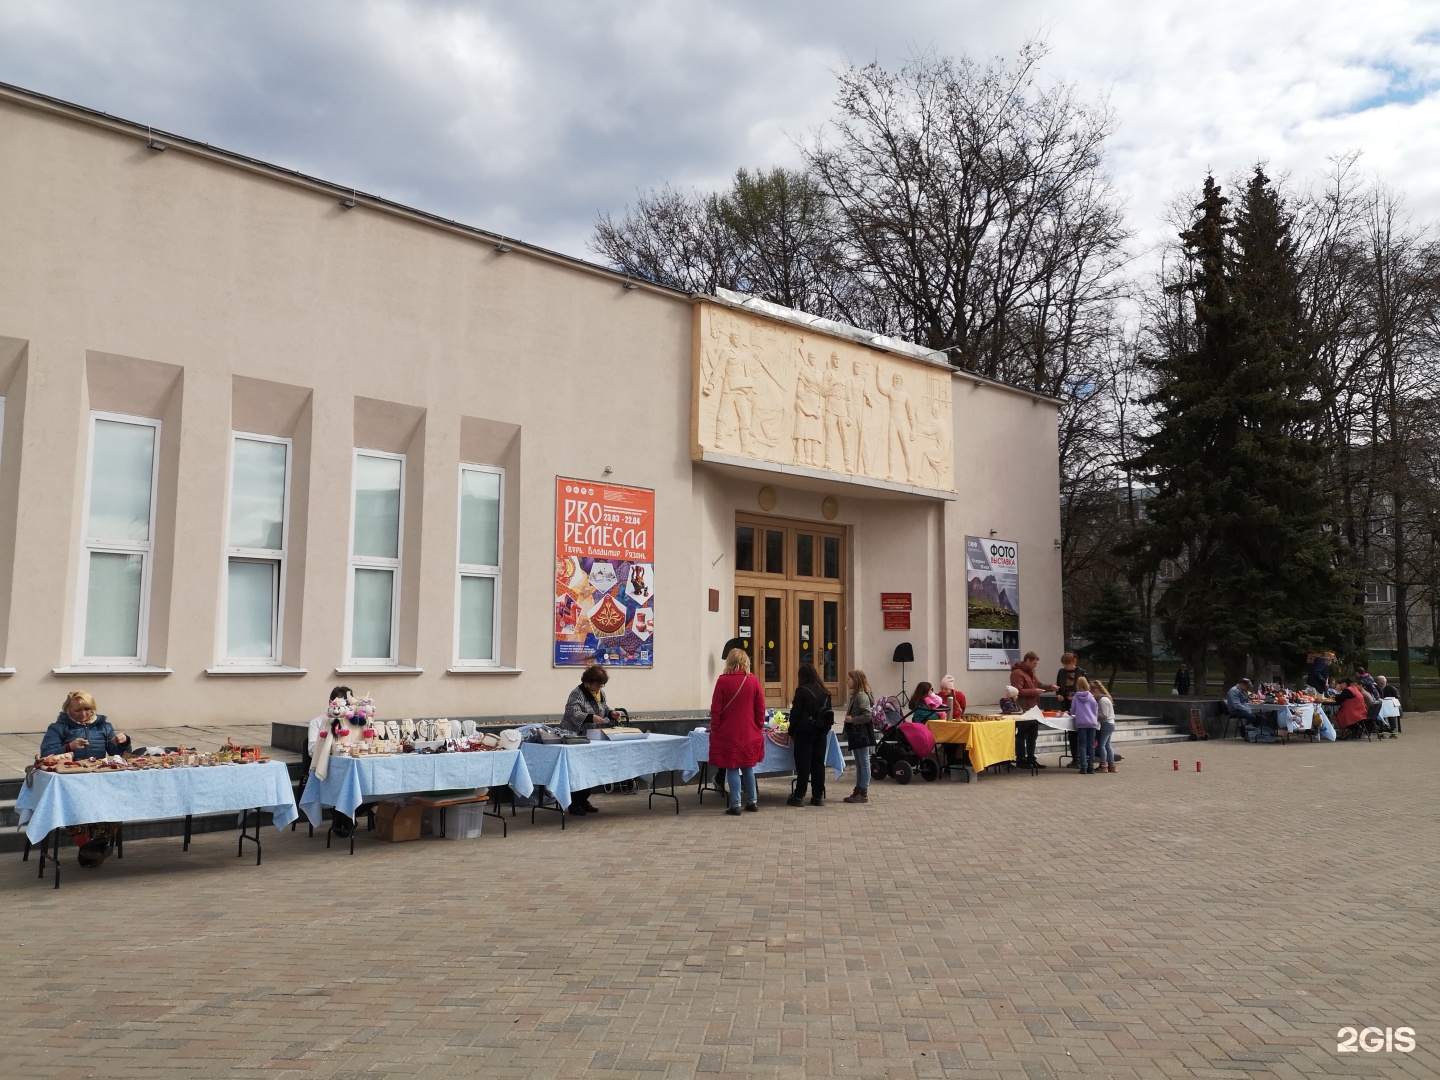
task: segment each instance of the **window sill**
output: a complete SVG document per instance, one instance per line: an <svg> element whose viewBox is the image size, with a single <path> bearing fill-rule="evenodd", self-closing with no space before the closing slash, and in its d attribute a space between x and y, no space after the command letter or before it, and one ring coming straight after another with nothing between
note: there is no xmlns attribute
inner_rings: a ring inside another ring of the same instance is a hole
<svg viewBox="0 0 1440 1080"><path fill-rule="evenodd" d="M76 665L53 668L52 673L58 676L113 675L167 675L173 673L171 668L142 665L95 665Z"/></svg>
<svg viewBox="0 0 1440 1080"><path fill-rule="evenodd" d="M240 665L222 665L205 669L205 675L210 676L232 676L303 675L309 672L307 668L278 665Z"/></svg>
<svg viewBox="0 0 1440 1080"><path fill-rule="evenodd" d="M12 667L0 667L0 677L14 675L17 671Z"/></svg>
<svg viewBox="0 0 1440 1080"><path fill-rule="evenodd" d="M344 675L353 674L380 674L417 675L423 673L423 668L391 664L348 664L334 668L335 673Z"/></svg>
<svg viewBox="0 0 1440 1080"><path fill-rule="evenodd" d="M499 665L490 665L484 666L477 665L473 666L452 666L447 668L447 673L452 674L475 675L510 675L522 673L524 669Z"/></svg>

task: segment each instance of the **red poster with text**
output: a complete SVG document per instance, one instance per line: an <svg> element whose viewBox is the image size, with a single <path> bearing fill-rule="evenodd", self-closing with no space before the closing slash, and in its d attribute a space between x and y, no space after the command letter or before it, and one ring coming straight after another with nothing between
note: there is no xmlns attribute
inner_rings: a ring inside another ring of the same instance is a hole
<svg viewBox="0 0 1440 1080"><path fill-rule="evenodd" d="M653 667L654 605L654 490L557 477L556 510L554 662L555 666L586 666L593 662L611 666Z"/></svg>

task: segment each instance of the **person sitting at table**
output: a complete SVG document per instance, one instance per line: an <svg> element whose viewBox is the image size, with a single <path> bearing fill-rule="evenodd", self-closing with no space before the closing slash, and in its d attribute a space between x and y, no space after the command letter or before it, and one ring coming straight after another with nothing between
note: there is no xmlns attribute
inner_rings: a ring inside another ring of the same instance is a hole
<svg viewBox="0 0 1440 1080"><path fill-rule="evenodd" d="M1363 666L1356 673L1355 680L1366 692L1372 698L1378 698L1379 694L1379 687L1374 678Z"/></svg>
<svg viewBox="0 0 1440 1080"><path fill-rule="evenodd" d="M1019 689L1012 685L1008 685L1004 688L999 704L1001 713L1005 715L1021 715L1023 709L1019 701Z"/></svg>
<svg viewBox="0 0 1440 1080"><path fill-rule="evenodd" d="M745 801L744 811L758 812L758 796L754 769L764 757L764 727L765 711L764 692L757 678L751 673L749 656L742 648L732 648L727 655L724 671L717 679L710 708L711 728L709 750L709 764L726 771L726 783L728 794L726 814L740 816L742 787Z"/></svg>
<svg viewBox="0 0 1440 1080"><path fill-rule="evenodd" d="M1356 737L1363 729L1368 716L1369 704L1368 696L1362 686L1349 677L1345 677L1339 680L1341 690L1336 694L1335 703L1338 707L1334 722L1335 729L1345 737Z"/></svg>
<svg viewBox="0 0 1440 1080"><path fill-rule="evenodd" d="M909 700L908 706L911 711L910 720L917 723L925 723L929 721L944 718L938 707L939 699L934 693L932 684L927 681L921 681L916 687Z"/></svg>
<svg viewBox="0 0 1440 1080"><path fill-rule="evenodd" d="M964 693L956 689L954 676L947 674L942 679L938 693L940 697L948 719L953 721L962 719L967 707L967 700Z"/></svg>
<svg viewBox="0 0 1440 1080"><path fill-rule="evenodd" d="M833 720L831 700L812 664L804 663L799 666L797 673L798 682L791 708L789 731L795 760L796 782L791 796L787 801L788 806L804 806L807 783L811 793L810 806L823 807L825 803L825 788L826 748Z"/></svg>
<svg viewBox="0 0 1440 1080"><path fill-rule="evenodd" d="M560 724L574 734L584 734L586 727L601 726L616 721L621 717L619 711L610 707L603 689L608 682L608 673L602 666L593 663L582 672L580 684L570 692ZM600 809L591 803L590 798L594 788L573 792L569 812L580 816L598 813Z"/></svg>
<svg viewBox="0 0 1440 1080"><path fill-rule="evenodd" d="M115 731L106 716L98 714L95 699L88 691L76 690L67 695L60 713L44 734L40 749L42 757L70 753L73 759L101 758L131 750L131 740L126 734ZM66 829L79 848L77 855L80 866L87 868L98 867L109 854L119 830L119 822L71 825Z"/></svg>
<svg viewBox="0 0 1440 1080"><path fill-rule="evenodd" d="M1226 707L1230 715L1245 725L1261 725L1260 717L1250 706L1252 682L1249 678L1243 677L1227 691L1225 698ZM1273 721L1268 726L1273 726Z"/></svg>
<svg viewBox="0 0 1440 1080"><path fill-rule="evenodd" d="M1380 674L1376 679L1378 691L1375 710L1377 729L1383 733L1388 733L1392 738L1396 737L1395 730L1398 725L1391 720L1380 715L1380 710L1384 703L1385 699L1395 699L1398 711L1400 695L1397 687L1389 683L1386 676Z"/></svg>

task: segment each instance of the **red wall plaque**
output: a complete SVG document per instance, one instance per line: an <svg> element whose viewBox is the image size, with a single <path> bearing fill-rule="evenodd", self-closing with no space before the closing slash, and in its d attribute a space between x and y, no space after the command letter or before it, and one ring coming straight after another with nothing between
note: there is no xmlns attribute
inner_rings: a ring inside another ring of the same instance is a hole
<svg viewBox="0 0 1440 1080"><path fill-rule="evenodd" d="M884 611L883 616L883 630L901 630L906 631L911 630L910 611Z"/></svg>

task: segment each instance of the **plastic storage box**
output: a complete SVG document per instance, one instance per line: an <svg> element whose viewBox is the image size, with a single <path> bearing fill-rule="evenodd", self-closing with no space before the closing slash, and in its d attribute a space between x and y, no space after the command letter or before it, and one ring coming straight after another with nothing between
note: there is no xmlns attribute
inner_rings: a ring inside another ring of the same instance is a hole
<svg viewBox="0 0 1440 1080"><path fill-rule="evenodd" d="M445 808L445 839L454 840L464 840L475 839L481 836L486 803L471 803Z"/></svg>

